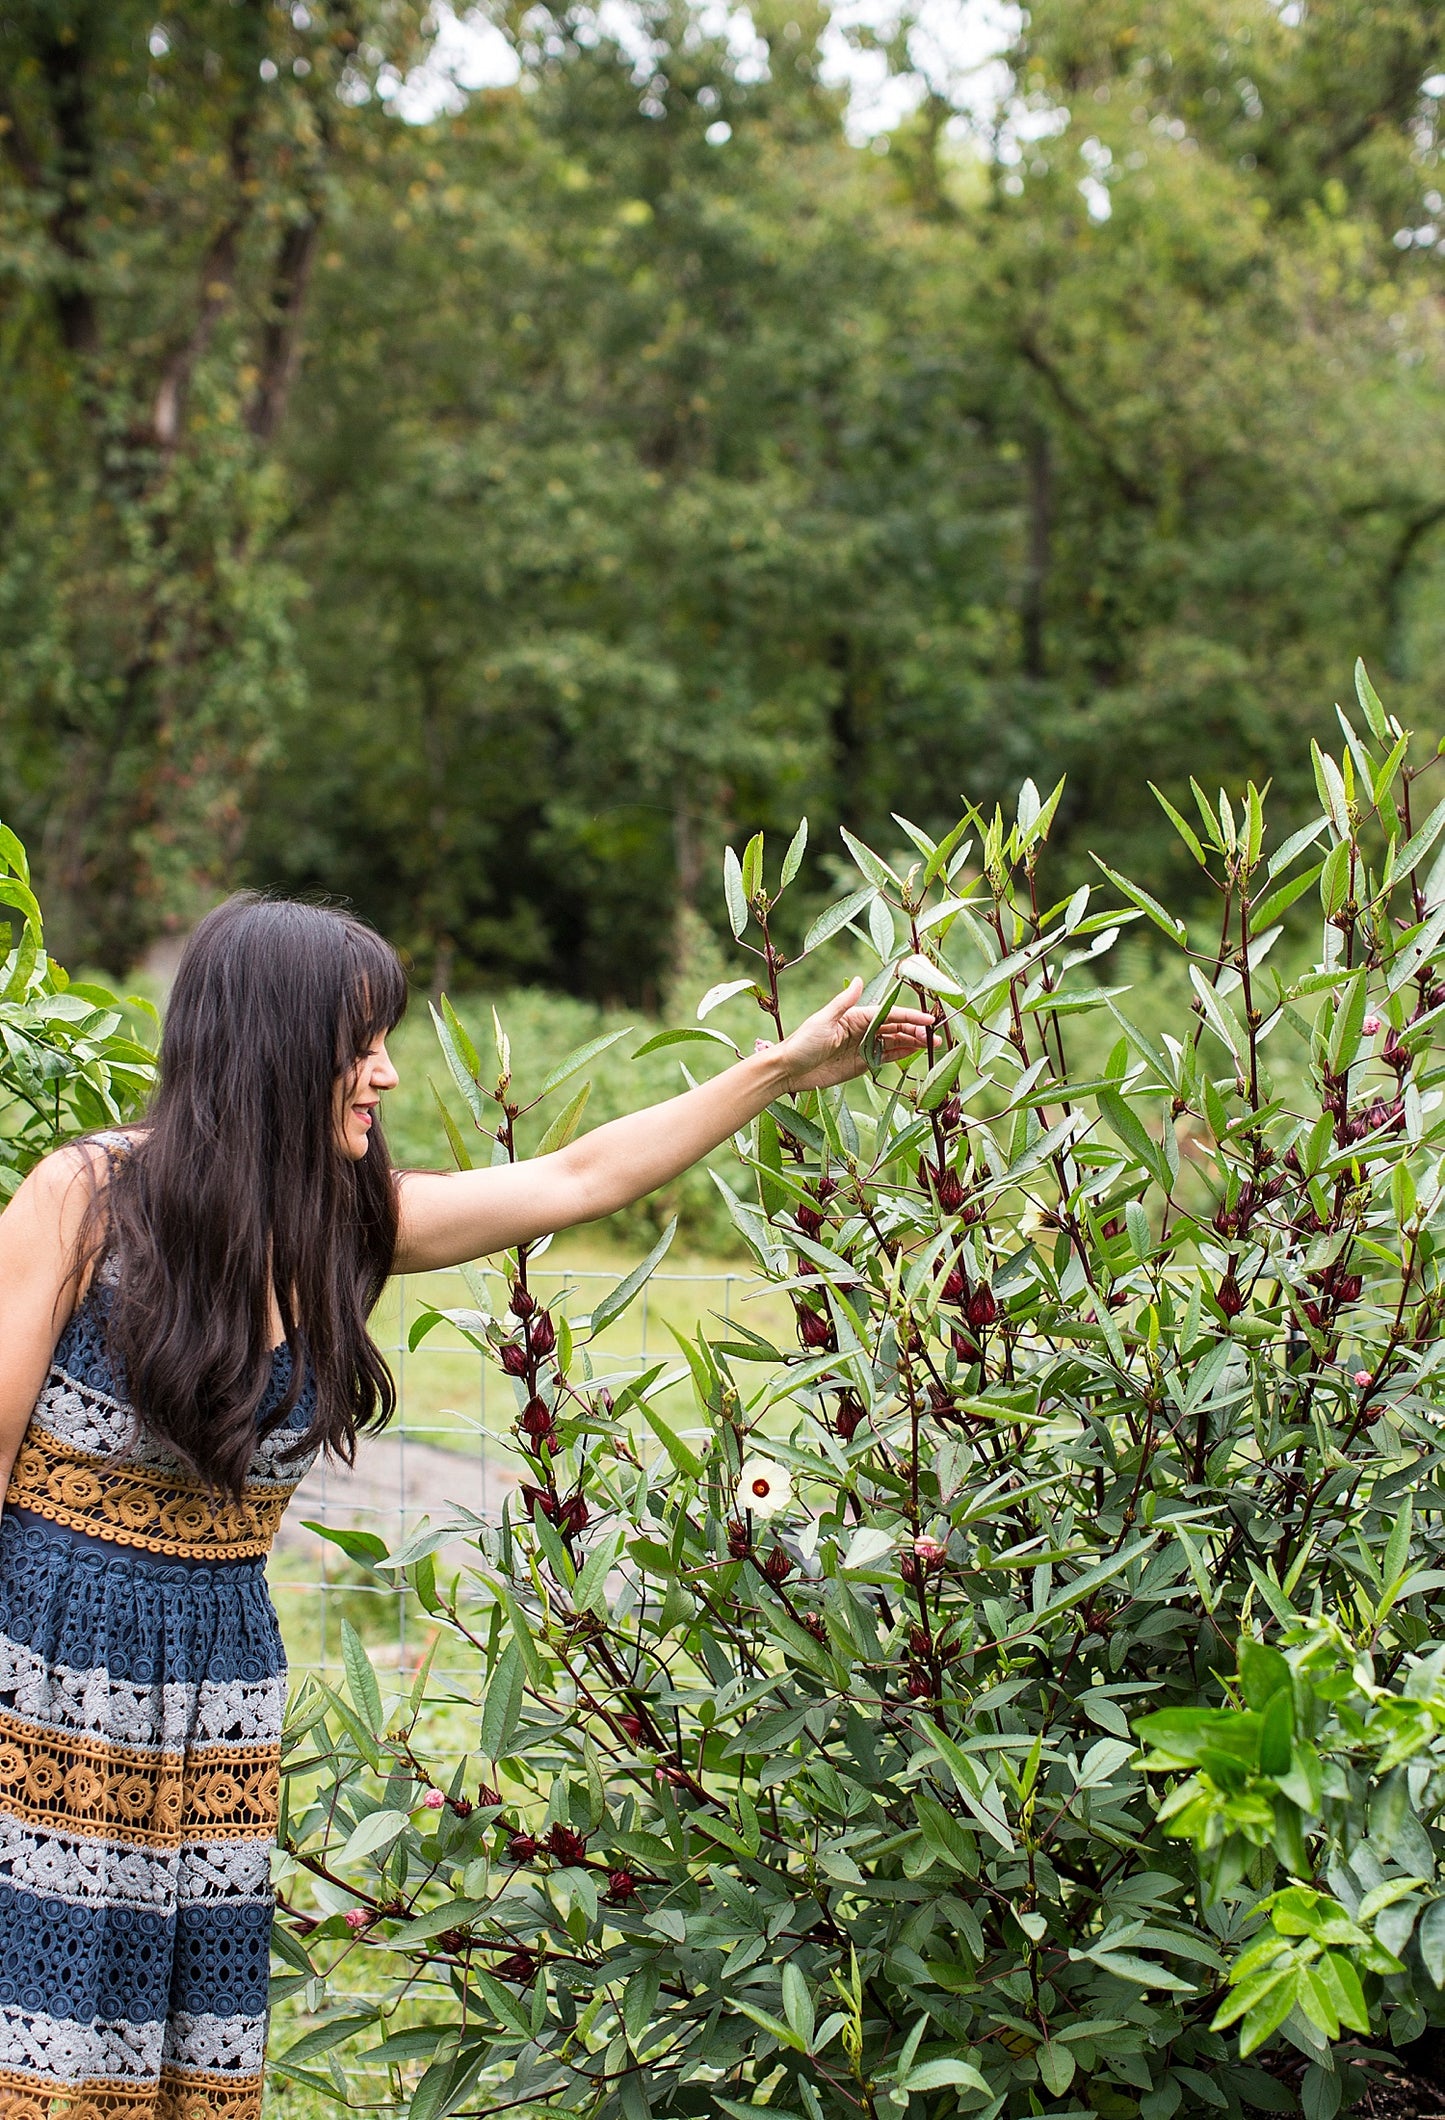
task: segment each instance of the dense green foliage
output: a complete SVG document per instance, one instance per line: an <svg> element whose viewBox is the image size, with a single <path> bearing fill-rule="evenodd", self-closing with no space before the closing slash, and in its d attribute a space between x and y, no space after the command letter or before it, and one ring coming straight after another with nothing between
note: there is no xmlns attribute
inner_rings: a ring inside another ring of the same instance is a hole
<svg viewBox="0 0 1445 2120"><path fill-rule="evenodd" d="M700 884L726 840L798 814L882 838L894 809L941 830L959 799L1070 772L1052 874L1080 873L1085 844L1179 884L1141 782L1279 776L1275 801L1298 802L1302 727L1323 731L1357 645L1389 667L1425 720L1442 629L1438 99L1445 33L1432 0L1040 0L1019 37L999 125L970 119L940 78L878 153L847 138L841 92L820 85L821 8L759 0L763 60L743 64L685 0L649 0L625 50L586 6L498 10L522 78L422 127L402 122L379 92L424 49L421 10L398 0L178 0L162 17L127 0L5 0L0 9L0 713L9 813L34 840L62 953L120 966L223 882L243 877L350 893L439 985L480 974L647 1000L687 958ZM801 885L819 903L832 878L815 862Z"/></svg>
<svg viewBox="0 0 1445 2120"><path fill-rule="evenodd" d="M1399 2047L1445 2017L1440 1378L1445 1252L1445 802L1362 672L1339 754L1314 753L1319 812L1270 848L1259 791L1170 819L1217 908L1217 938L1201 946L1149 892L1109 869L1111 909L1040 895L1043 849L1062 800L1024 783L1014 818L978 810L895 865L849 834L855 888L811 930L876 954L875 1006L909 990L938 1013L929 1053L847 1090L780 1100L742 1136L727 1205L761 1272L792 1300L799 1344L777 1347L743 1324L681 1345L697 1426L658 1411L663 1369L596 1372L588 1340L633 1295L665 1244L587 1318L536 1302L524 1250L450 1318L514 1382L523 1484L499 1526L425 1527L392 1555L372 1534L332 1534L381 1583L407 1582L441 1634L475 1653L476 1741L461 1762L428 1753L425 1674L394 1700L350 1636L345 1693L311 1685L292 1724L284 1981L320 2018L278 2065L317 2087L357 2033L358 2097L410 2102L412 2120L477 2109L615 2117L769 2110L807 2120L1092 2111L1112 2120L1251 2108L1327 2119L1356 2091L1363 2040ZM758 837L724 865L726 915L769 1013L787 1022L789 982L774 942L779 875ZM1127 987L1097 983L1124 923L1144 918L1185 958L1189 999L1160 1036L1134 1021ZM444 1008L436 1022L454 1084L503 1156L546 1082L518 1082L504 1041L485 1063ZM1322 915L1312 964L1276 972L1282 913L1311 894ZM584 1048L552 1069L562 1134L590 1056ZM1107 1030L1099 1062L1070 1063L1079 1024ZM666 1035L692 1055L712 1036L710 1021Z"/></svg>
<svg viewBox="0 0 1445 2120"><path fill-rule="evenodd" d="M136 1040L130 1019L152 1017L148 1004L133 997L123 1003L102 986L72 980L45 950L40 907L31 889L26 851L15 834L0 822L0 1019L0 1206L40 1158L79 1133L122 1122L138 1113L155 1080L154 1049Z"/></svg>

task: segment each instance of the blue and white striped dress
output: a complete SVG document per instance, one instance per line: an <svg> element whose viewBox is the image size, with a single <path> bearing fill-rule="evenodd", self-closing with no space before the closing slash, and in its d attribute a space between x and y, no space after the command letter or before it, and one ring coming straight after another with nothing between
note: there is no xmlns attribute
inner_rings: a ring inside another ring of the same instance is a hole
<svg viewBox="0 0 1445 2120"><path fill-rule="evenodd" d="M260 2114L272 1900L268 1864L277 1818L285 1659L262 1567L284 1507L311 1458L279 1459L314 1412L309 1384L287 1425L260 1444L240 1501L214 1495L143 1438L106 1354L104 1324L115 1278L102 1268L62 1336L18 1455L0 1523L0 2120L239 2120ZM284 1395L290 1356L279 1350L262 1415Z"/></svg>

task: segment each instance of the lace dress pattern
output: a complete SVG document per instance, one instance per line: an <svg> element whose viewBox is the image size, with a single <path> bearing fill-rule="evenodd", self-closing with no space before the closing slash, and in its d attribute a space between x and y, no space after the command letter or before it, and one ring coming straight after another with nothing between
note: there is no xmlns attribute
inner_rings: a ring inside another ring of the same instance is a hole
<svg viewBox="0 0 1445 2120"><path fill-rule="evenodd" d="M277 1818L285 1660L263 1573L263 1554L312 1454L283 1455L313 1418L309 1382L287 1422L260 1443L240 1502L213 1497L143 1439L105 1351L105 1317L112 1291L102 1270L62 1335L19 1453L0 1519L0 2120L257 2120L261 2107L272 1898L268 1864ZM289 1382L289 1356L280 1350L260 1418L279 1405Z"/></svg>

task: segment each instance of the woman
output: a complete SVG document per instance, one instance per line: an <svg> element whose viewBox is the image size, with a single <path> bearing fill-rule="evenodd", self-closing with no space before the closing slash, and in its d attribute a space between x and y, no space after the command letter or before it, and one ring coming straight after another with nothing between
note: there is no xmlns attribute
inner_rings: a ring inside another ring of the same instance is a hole
<svg viewBox="0 0 1445 2120"><path fill-rule="evenodd" d="M395 1389L365 1323L389 1275L454 1265L612 1212L674 1178L786 1092L840 1082L858 1073L867 1018L856 982L792 1034L701 1086L527 1163L449 1175L392 1172L379 1122L379 1101L398 1081L385 1045L407 999L400 962L376 933L341 912L241 896L204 919L182 958L165 1021L159 1089L144 1124L54 1153L26 1178L0 1227L0 1721L0 2120L125 2116L125 2120L242 2120L259 2113L284 1662L262 1564L287 1499L320 1448L350 1458L357 1433L391 1415ZM899 1010L881 1034L886 1057L904 1059L924 1040L927 1018Z"/></svg>

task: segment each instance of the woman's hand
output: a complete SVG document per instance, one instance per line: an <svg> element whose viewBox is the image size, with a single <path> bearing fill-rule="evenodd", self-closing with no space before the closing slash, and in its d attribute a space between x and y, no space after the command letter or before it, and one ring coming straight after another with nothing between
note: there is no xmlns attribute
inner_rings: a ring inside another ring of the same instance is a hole
<svg viewBox="0 0 1445 2120"><path fill-rule="evenodd" d="M874 1012L859 1005L864 983L856 976L845 990L797 1027L774 1051L787 1068L789 1091L831 1087L854 1078L866 1072L861 1046ZM902 1063L925 1046L933 1017L914 1008L895 1008L879 1028L878 1043L884 1062Z"/></svg>

